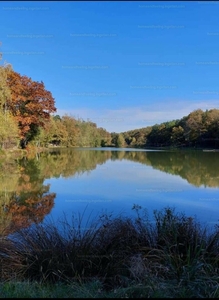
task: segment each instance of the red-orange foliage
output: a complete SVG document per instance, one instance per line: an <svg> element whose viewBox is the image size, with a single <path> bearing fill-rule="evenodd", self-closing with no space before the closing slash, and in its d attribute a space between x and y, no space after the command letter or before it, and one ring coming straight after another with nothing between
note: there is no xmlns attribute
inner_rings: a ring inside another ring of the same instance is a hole
<svg viewBox="0 0 219 300"><path fill-rule="evenodd" d="M9 203L11 204L7 207L8 211L7 214L12 216L11 217L11 222L9 226L5 230L6 234L10 234L20 229L29 227L30 226L34 223L38 223L42 222L46 215L48 215L51 211L54 205L54 200L56 196L56 194L55 193L51 193L40 197L35 197L31 198L31 197L25 200L25 204L20 204L15 202Z"/></svg>
<svg viewBox="0 0 219 300"><path fill-rule="evenodd" d="M12 70L8 74L7 79L7 83L11 91L11 98L6 105L8 110L10 110L17 121L19 126L20 132L20 138L24 140L27 138L27 134L31 132L31 129L41 126L43 127L45 123L45 120L49 119L51 113L56 111L55 105L55 101L50 92L46 90L43 82L38 82L32 81L32 79L26 76L22 76L18 73Z"/></svg>

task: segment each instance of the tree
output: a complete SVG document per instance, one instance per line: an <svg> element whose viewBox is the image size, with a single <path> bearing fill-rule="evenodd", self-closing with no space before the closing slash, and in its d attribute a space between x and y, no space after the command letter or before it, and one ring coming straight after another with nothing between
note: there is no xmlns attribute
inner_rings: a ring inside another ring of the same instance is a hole
<svg viewBox="0 0 219 300"><path fill-rule="evenodd" d="M11 71L11 67L10 65L5 63L4 65L0 66L0 109L5 112L7 111L8 107L7 103L11 101L11 93L10 89L7 84L7 73Z"/></svg>
<svg viewBox="0 0 219 300"><path fill-rule="evenodd" d="M51 120L53 131L51 131L52 139L49 141L53 143L51 144L60 145L64 145L66 142L68 138L68 133L66 128L61 118L51 118Z"/></svg>
<svg viewBox="0 0 219 300"><path fill-rule="evenodd" d="M202 138L202 142L205 146L216 147L219 145L219 110L217 109L211 109L210 111L206 110L206 111L203 115L204 130L203 131Z"/></svg>
<svg viewBox="0 0 219 300"><path fill-rule="evenodd" d="M78 123L73 117L66 115L62 117L62 124L65 126L67 133L66 141L65 141L64 145L68 147L74 146L78 146L79 127Z"/></svg>
<svg viewBox="0 0 219 300"><path fill-rule="evenodd" d="M8 103L10 102L11 98L11 94L10 89L7 85L7 77L8 71L9 73L11 69L9 65L5 64L2 66L0 66L0 144L1 148L7 148L13 146L17 146L18 142L18 130L17 123L13 118L8 109Z"/></svg>
<svg viewBox="0 0 219 300"><path fill-rule="evenodd" d="M204 128L203 119L203 112L201 109L197 109L188 115L187 119L186 119L184 131L185 131L184 135L189 142L190 143L195 144L200 140L201 134Z"/></svg>
<svg viewBox="0 0 219 300"><path fill-rule="evenodd" d="M123 147L125 143L125 142L124 138L122 134L118 134L115 145L117 147Z"/></svg>
<svg viewBox="0 0 219 300"><path fill-rule="evenodd" d="M2 149L7 148L13 147L15 146L16 148L19 142L19 134L17 124L9 112L2 112L0 109L0 146Z"/></svg>
<svg viewBox="0 0 219 300"><path fill-rule="evenodd" d="M56 111L55 105L55 101L50 92L46 90L43 82L37 82L26 76L22 76L18 73L12 70L9 72L7 72L7 84L10 89L11 93L11 99L7 102L7 107L11 112L15 119L18 123L19 131L21 141L21 145L24 149L29 141L31 141L38 132L39 127L44 127L46 120L50 119L50 114Z"/></svg>
<svg viewBox="0 0 219 300"><path fill-rule="evenodd" d="M98 134L99 132L100 142L100 146L103 147L104 147L111 144L111 134L104 129L105 128L99 127L101 128L97 128Z"/></svg>
<svg viewBox="0 0 219 300"><path fill-rule="evenodd" d="M184 129L180 126L175 126L172 128L172 132L171 139L173 144L176 145L181 145L185 142L184 133Z"/></svg>

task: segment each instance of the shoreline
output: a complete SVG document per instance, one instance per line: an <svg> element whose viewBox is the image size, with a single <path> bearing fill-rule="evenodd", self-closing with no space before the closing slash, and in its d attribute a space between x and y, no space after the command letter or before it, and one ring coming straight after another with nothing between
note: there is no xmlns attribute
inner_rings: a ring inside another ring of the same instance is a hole
<svg viewBox="0 0 219 300"><path fill-rule="evenodd" d="M0 149L0 158L2 158L6 156L21 157L38 154L45 151L49 151L57 149L70 149L83 148L81 149L91 148L88 146L84 147L74 146L76 147L56 146L50 146L48 147L31 147L24 149L17 148L5 149ZM91 147L94 148L102 148L103 150L106 148L112 148L118 149L122 148L124 152L125 150L123 149L127 149L129 150L130 148L142 150L157 150L176 151L193 151L214 152L219 152L219 149L215 148L213 148L207 147L209 148L201 147L167 147L169 146L163 147L154 147L150 146L144 147L115 147L111 145L112 146L98 147Z"/></svg>

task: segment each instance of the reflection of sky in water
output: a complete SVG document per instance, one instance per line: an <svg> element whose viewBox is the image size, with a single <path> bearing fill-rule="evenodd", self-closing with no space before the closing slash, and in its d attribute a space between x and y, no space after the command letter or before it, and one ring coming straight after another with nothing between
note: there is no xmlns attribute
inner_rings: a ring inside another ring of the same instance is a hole
<svg viewBox="0 0 219 300"><path fill-rule="evenodd" d="M44 184L51 183L50 192L54 192L57 194L54 207L49 216L54 219L61 218L64 212L68 217L73 213L83 213L86 207L85 218L92 212L95 216L102 212L113 212L113 216L121 213L125 215L135 215L132 210L133 204L137 204L147 209L150 217L154 209L160 210L165 207L173 207L178 212L184 212L188 216L196 216L198 220L204 223L216 223L219 219L219 188L213 188L195 187L179 176L173 175L156 170L149 166L125 160L116 160L114 161L108 160L105 164L97 166L95 170L84 173L84 174L69 178L54 178L46 180Z"/></svg>

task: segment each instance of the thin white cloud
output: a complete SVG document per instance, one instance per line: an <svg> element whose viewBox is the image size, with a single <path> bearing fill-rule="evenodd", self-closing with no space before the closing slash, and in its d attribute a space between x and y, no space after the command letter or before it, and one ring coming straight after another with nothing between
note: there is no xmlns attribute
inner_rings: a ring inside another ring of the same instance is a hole
<svg viewBox="0 0 219 300"><path fill-rule="evenodd" d="M60 109L57 110L57 114L61 115L67 114L73 117L77 118L81 118L86 121L89 120L96 123L98 127L102 127L111 132L121 132L144 127L150 126L164 122L169 121L176 119L180 119L196 109L201 109L204 111L207 109L219 108L219 100L210 100L206 102L202 101L190 102L192 101L184 101L169 100L159 103L149 104L142 106L124 107L120 109L99 109L97 110L85 108L64 110Z"/></svg>

